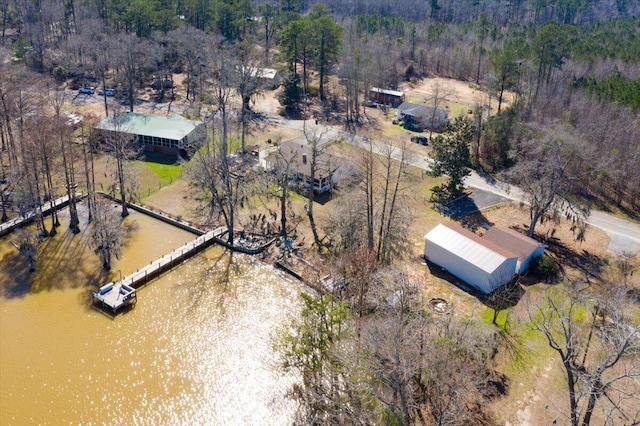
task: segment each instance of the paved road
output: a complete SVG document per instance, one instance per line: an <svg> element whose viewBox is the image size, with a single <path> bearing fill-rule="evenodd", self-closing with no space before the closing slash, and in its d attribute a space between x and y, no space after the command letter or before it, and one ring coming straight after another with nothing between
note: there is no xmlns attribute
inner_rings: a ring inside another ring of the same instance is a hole
<svg viewBox="0 0 640 426"><path fill-rule="evenodd" d="M618 218L600 211L592 211L586 221L591 225L602 229L607 233L610 238L609 251L619 254L625 252L636 253L640 253L640 224ZM523 191L516 187L508 185L491 178L486 179L474 172L465 181L466 185L503 196L512 200L525 202Z"/></svg>
<svg viewBox="0 0 640 426"><path fill-rule="evenodd" d="M624 252L631 253L640 253L640 224L621 219L599 211L592 211L587 221L590 225L600 228L606 232L610 238L609 251L620 254ZM363 148L368 145L364 138L329 126L317 125L311 120L304 121L298 120L289 120L276 116L270 116L269 121L273 124L301 130L305 129L309 135L314 132L318 135L323 134L323 140L328 141L342 138L346 143ZM465 179L465 185L495 194L511 200L525 202L524 192L516 187L506 184L488 176L481 176L475 171ZM415 153L408 161L409 164L424 170L429 170L432 159ZM376 141L373 145L373 151L378 154L383 154L386 150L391 149L393 158L399 159L401 151ZM303 135L299 140L304 141L305 137Z"/></svg>

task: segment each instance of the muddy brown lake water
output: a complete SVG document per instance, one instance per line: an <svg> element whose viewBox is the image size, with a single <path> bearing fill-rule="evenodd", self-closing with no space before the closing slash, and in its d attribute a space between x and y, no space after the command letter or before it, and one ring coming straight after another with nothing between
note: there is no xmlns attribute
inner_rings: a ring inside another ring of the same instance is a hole
<svg viewBox="0 0 640 426"><path fill-rule="evenodd" d="M58 235L43 245L35 273L31 274L11 243L11 235L0 240L0 425L60 424L215 425L279 425L291 423L294 406L284 395L293 378L283 376L277 371L272 346L272 334L285 321L298 314L300 307L298 295L302 287L273 268L247 256L229 253L218 247L212 247L139 290L137 307L112 319L90 305L90 289L129 272L192 239L193 235L134 212L127 221L136 223L138 228L128 240L123 256L115 262L110 277L101 272L97 257L90 248L88 233L71 236L64 220Z"/></svg>

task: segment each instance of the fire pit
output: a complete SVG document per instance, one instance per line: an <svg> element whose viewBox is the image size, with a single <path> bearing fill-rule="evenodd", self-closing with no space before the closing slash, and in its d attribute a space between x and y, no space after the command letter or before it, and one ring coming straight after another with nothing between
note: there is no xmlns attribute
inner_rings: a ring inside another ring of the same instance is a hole
<svg viewBox="0 0 640 426"><path fill-rule="evenodd" d="M447 314L451 312L451 308L452 308L450 303L444 299L440 298L433 298L429 301L429 305L431 309L435 312L439 314Z"/></svg>

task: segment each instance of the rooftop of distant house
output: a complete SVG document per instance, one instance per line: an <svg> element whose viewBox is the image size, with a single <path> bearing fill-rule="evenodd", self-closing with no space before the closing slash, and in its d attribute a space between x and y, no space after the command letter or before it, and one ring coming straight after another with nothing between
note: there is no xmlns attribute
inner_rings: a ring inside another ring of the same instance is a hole
<svg viewBox="0 0 640 426"><path fill-rule="evenodd" d="M311 174L312 150L312 146L291 140L280 142L279 149L285 159L295 158L291 165L295 172L308 176ZM344 158L325 151L318 154L316 160L316 178L320 178L330 175L344 163Z"/></svg>
<svg viewBox="0 0 640 426"><path fill-rule="evenodd" d="M376 87L372 87L369 92L375 92L392 96L400 97L404 96L404 92L378 88Z"/></svg>
<svg viewBox="0 0 640 426"><path fill-rule="evenodd" d="M167 116L163 116L133 112L118 112L111 115L99 123L95 129L117 131L132 134L142 135L167 139L180 140L189 134L199 126L202 122L188 119L179 115L171 114Z"/></svg>
<svg viewBox="0 0 640 426"><path fill-rule="evenodd" d="M247 67L249 68L246 68L248 72L251 77L256 77L265 79L269 79L271 80L276 78L277 74L277 70L272 68Z"/></svg>
<svg viewBox="0 0 640 426"><path fill-rule="evenodd" d="M404 102L398 106L397 111L402 114L416 116L429 116L433 114L434 108L429 106L411 103L409 102ZM446 118L448 115L448 110L440 108L436 108L436 114L441 117Z"/></svg>

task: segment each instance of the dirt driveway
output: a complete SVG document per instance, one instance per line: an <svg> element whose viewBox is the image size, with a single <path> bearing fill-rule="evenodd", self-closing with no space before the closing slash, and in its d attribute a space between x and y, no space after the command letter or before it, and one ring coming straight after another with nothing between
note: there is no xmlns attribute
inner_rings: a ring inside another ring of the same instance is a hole
<svg viewBox="0 0 640 426"><path fill-rule="evenodd" d="M436 94L446 99L463 105L472 106L477 104L488 105L490 100L491 111L497 111L498 103L495 97L490 98L487 92L478 89L477 86L469 82L464 82L456 80L437 77L422 79L412 86L408 83L404 84L402 88L406 93L408 98L420 98L412 100L416 101L434 96ZM513 98L513 93L507 91L504 96L503 105L511 102Z"/></svg>

